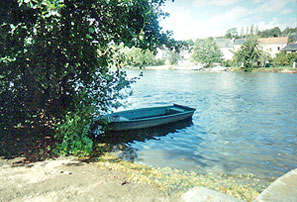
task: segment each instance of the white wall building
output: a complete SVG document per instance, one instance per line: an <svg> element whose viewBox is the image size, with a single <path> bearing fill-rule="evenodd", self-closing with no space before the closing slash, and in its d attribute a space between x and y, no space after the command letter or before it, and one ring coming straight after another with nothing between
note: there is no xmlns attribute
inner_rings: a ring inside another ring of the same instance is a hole
<svg viewBox="0 0 297 202"><path fill-rule="evenodd" d="M268 38L262 38L258 39L259 42L263 48L263 50L269 53L273 57L275 57L277 53L281 51L282 49L288 45L288 37L272 37Z"/></svg>

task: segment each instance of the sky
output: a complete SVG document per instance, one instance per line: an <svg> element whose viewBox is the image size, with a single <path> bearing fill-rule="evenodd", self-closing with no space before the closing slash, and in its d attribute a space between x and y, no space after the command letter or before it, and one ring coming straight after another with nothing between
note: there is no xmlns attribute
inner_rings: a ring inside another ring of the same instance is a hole
<svg viewBox="0 0 297 202"><path fill-rule="evenodd" d="M297 0L175 0L173 3L172 0L168 0L163 9L171 15L165 19L160 21L160 24L164 30L172 30L174 34L173 37L178 40L203 38L219 36L223 36L228 29L235 27L237 28L239 35L243 27L245 33L246 31L246 26L250 28L252 24L255 30L256 25L259 30L270 29L278 26L282 31L287 27L297 27Z"/></svg>

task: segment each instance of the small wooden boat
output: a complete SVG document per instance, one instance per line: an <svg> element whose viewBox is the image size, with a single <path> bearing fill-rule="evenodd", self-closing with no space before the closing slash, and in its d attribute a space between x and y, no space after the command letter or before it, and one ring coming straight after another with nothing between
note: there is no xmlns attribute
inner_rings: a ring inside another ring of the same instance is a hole
<svg viewBox="0 0 297 202"><path fill-rule="evenodd" d="M191 118L195 110L194 108L184 106L175 104L170 106L156 107L138 109L119 112L114 113L107 115L109 124L108 125L108 129L114 131L130 130L143 128L147 128L157 126L174 122L179 121L186 119Z"/></svg>

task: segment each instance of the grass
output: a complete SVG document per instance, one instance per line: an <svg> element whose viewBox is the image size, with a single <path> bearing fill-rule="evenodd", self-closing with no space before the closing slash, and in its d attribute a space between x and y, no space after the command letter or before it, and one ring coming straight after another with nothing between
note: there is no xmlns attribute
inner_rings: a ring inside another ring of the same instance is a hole
<svg viewBox="0 0 297 202"><path fill-rule="evenodd" d="M187 172L180 170L167 167L163 168L154 168L147 166L128 161L124 161L117 158L117 154L115 153L106 152L96 158L96 164L102 168L118 170L127 173L129 177L128 181L136 183L143 182L154 185L163 191L171 195L174 195L179 198L183 192L184 193L193 187L197 186L201 186L221 192L246 201L251 201L255 199L258 194L268 186L267 182L264 183L251 174L245 175L232 175L209 173L205 174L201 174L194 172ZM101 149L107 145L100 145Z"/></svg>

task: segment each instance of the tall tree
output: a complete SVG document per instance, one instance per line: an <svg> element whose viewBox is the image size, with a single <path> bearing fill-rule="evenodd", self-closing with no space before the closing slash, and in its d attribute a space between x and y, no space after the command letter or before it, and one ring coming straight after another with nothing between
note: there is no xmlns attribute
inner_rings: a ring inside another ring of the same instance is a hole
<svg viewBox="0 0 297 202"><path fill-rule="evenodd" d="M249 35L249 27L247 25L246 30L246 32L245 37L246 39Z"/></svg>
<svg viewBox="0 0 297 202"><path fill-rule="evenodd" d="M115 51L110 45L122 43L129 47L134 46L142 48L154 49L167 40L166 34L162 33L158 22L159 18L165 16L159 8L164 4L165 0L127 0L123 1L117 0L108 1L102 0L87 1L83 0L2 0L0 7L0 74L1 80L0 85L0 127L8 128L9 126L38 124L47 125L52 123L53 128L57 127L58 123L68 122L68 124L75 124L79 122L71 121L74 117L86 120L77 125L73 125L75 132L79 127L83 132L88 131L85 127L89 126L94 117L119 104L119 99L124 96L121 90L129 87L129 82L121 70L112 71L108 68L113 62L112 57ZM63 127L69 130L72 127ZM62 129L61 133L66 133Z"/></svg>
<svg viewBox="0 0 297 202"><path fill-rule="evenodd" d="M255 32L256 35L260 34L259 33L259 29L258 25L256 25Z"/></svg>
<svg viewBox="0 0 297 202"><path fill-rule="evenodd" d="M253 37L250 37L249 39L244 42L240 49L236 52L234 56L237 63L243 63L243 68L244 66L245 71L249 71L253 69L256 65L257 67L257 63L262 55L263 55L263 52L260 47L257 39Z"/></svg>
<svg viewBox="0 0 297 202"><path fill-rule="evenodd" d="M192 60L194 60L196 62L203 64L207 67L211 67L212 64L215 63L221 62L222 60L223 55L213 38L207 38L209 39L200 40L196 40L194 46L192 50Z"/></svg>
<svg viewBox="0 0 297 202"><path fill-rule="evenodd" d="M241 27L240 35L241 39L244 35L244 27Z"/></svg>
<svg viewBox="0 0 297 202"><path fill-rule="evenodd" d="M237 28L235 27L233 28L232 28L228 30L227 31L225 35L225 38L229 38L230 39L238 37L238 35Z"/></svg>
<svg viewBox="0 0 297 202"><path fill-rule="evenodd" d="M254 25L251 25L250 31L250 35L253 35L254 33Z"/></svg>

